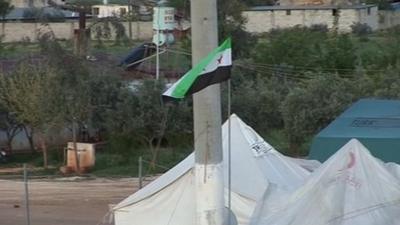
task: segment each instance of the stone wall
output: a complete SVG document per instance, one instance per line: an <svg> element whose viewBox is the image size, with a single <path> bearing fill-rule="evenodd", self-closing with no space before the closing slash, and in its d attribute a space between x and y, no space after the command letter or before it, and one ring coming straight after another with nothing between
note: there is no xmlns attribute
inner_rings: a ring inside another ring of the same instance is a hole
<svg viewBox="0 0 400 225"><path fill-rule="evenodd" d="M321 24L321 21L325 22L324 23L329 29L333 27L333 24L334 18L332 15L332 10L310 10L307 12L304 11L305 16L303 25L306 26L310 27L309 26L317 24Z"/></svg>
<svg viewBox="0 0 400 225"><path fill-rule="evenodd" d="M46 32L50 28L58 39L65 39L67 40L72 38L74 29L78 28L78 22L72 21L71 22L53 23L49 23L48 27L40 23L7 22L3 24L0 34L4 36L3 42L17 42L23 40L23 39L33 41L37 39L38 32ZM152 26L152 22L132 22L132 39L151 39L153 34ZM129 25L127 21L122 24L125 26L127 35L128 35ZM90 23L87 25L90 26Z"/></svg>
<svg viewBox="0 0 400 225"><path fill-rule="evenodd" d="M379 29L385 29L398 25L400 25L400 11L383 11L383 10L378 12L379 16Z"/></svg>
<svg viewBox="0 0 400 225"><path fill-rule="evenodd" d="M254 11L246 11L242 14L247 18L246 30L255 33L263 33L275 28L286 28L298 25L305 26L310 26L316 24L325 24L332 29L335 17L332 9L292 9L290 10L276 10ZM338 30L341 32L351 32L351 25L358 23L367 23L373 30L377 30L379 28L378 21L378 12L376 7L373 7L368 10L368 8L356 9L339 9L339 15Z"/></svg>

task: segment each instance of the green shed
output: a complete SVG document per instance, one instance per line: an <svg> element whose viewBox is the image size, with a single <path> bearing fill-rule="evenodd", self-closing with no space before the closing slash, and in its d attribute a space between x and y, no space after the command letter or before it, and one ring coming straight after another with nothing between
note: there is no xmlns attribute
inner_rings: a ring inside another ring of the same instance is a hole
<svg viewBox="0 0 400 225"><path fill-rule="evenodd" d="M374 156L386 162L393 162L400 163L400 101L394 100L360 99L345 111L330 124L315 136L312 143L309 158L318 160L322 162L327 159L352 138L356 138L368 148Z"/></svg>

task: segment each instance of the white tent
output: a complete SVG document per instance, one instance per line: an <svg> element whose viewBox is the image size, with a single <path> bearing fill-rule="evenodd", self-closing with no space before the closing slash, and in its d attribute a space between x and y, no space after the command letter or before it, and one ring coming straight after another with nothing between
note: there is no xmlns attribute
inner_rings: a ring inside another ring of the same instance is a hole
<svg viewBox="0 0 400 225"><path fill-rule="evenodd" d="M387 168L381 161L373 157L365 147L357 140L353 139L332 156L308 178L306 183L292 193L287 195L283 195L272 201L271 198L259 202L251 223L254 225L390 225L400 225L400 182Z"/></svg>
<svg viewBox="0 0 400 225"><path fill-rule="evenodd" d="M232 191L232 209L240 225L248 224L255 207L257 201L261 199L265 191L269 188L275 190L293 190L302 184L311 173L274 149L267 143L252 129L236 116L232 114L231 119ZM191 154L176 166L142 189L125 199L114 208L115 225L194 225L195 212L194 193L194 175L192 169L194 165L194 154ZM222 126L225 187L227 187L227 168L228 122Z"/></svg>

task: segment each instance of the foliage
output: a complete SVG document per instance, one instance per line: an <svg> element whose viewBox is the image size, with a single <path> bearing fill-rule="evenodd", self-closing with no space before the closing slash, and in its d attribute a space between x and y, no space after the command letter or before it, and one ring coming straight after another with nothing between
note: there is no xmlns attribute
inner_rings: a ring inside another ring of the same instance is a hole
<svg viewBox="0 0 400 225"><path fill-rule="evenodd" d="M323 43L329 38L325 32L320 32L312 31L307 28L299 27L300 26L289 29L273 29L266 37L266 41L261 41L255 46L254 59L255 63L260 63L274 65L279 65L284 64L293 66L300 65L304 67L310 67L320 63L321 57L323 53Z"/></svg>
<svg viewBox="0 0 400 225"><path fill-rule="evenodd" d="M318 131L324 127L330 122L349 105L353 102L353 94L350 89L351 85L348 81L333 74L318 74L305 83L303 87L299 86L292 89L286 97L281 107L283 119L284 119L284 128L288 136L292 151L296 154L300 143L304 141L306 136L310 135Z"/></svg>
<svg viewBox="0 0 400 225"><path fill-rule="evenodd" d="M253 58L256 63L263 63L271 66L278 65L286 65L295 70L312 70L317 71L323 69L335 70L336 72L341 73L345 70L354 70L357 54L354 44L349 35L344 34L332 36L324 30L320 30L297 26L297 27L285 29L275 29L266 35L266 41L261 41L256 45Z"/></svg>
<svg viewBox="0 0 400 225"><path fill-rule="evenodd" d="M127 41L128 39L125 28L119 19L115 17L110 17L106 18L99 18L91 24L90 28L94 33L94 37L97 41L98 46L101 47L102 45L102 41L104 40L108 40L114 37L115 41L116 44L120 44ZM114 33L111 32L114 31Z"/></svg>
<svg viewBox="0 0 400 225"><path fill-rule="evenodd" d="M126 87L121 91L114 109L110 111L109 120L107 124L111 127L107 128L114 134L118 133L121 135L128 135L132 138L140 141L143 145L148 147L152 156L152 163L156 162L163 139L167 136L173 136L174 131L180 134L187 132L184 128L191 124L187 120L183 120L186 111L184 106L176 105L167 106L162 103L160 96L165 87L163 81L145 80L142 83Z"/></svg>
<svg viewBox="0 0 400 225"><path fill-rule="evenodd" d="M17 122L16 116L15 114L9 111L4 107L0 107L0 130L3 131L6 135L7 139L7 143L8 151L9 149L12 153L12 145L11 145L14 138L22 129L22 125L18 120Z"/></svg>
<svg viewBox="0 0 400 225"><path fill-rule="evenodd" d="M55 76L57 71L52 68L41 65L34 65L21 64L18 69L9 76L2 75L0 82L0 87L1 91L0 96L0 102L6 107L7 111L15 114L17 122L27 125L32 129L38 132L44 157L44 167L47 168L47 153L45 137L51 129L59 125L59 102L56 83Z"/></svg>
<svg viewBox="0 0 400 225"><path fill-rule="evenodd" d="M55 115L55 108L50 104L58 101L56 93L54 91L56 71L52 68L41 65L32 66L32 65L21 64L17 70L10 76L2 76L0 83L2 92L1 93L0 100L10 112L14 112L18 121L22 123L31 125L33 127L43 130L45 130L52 121Z"/></svg>
<svg viewBox="0 0 400 225"><path fill-rule="evenodd" d="M10 1L6 0L0 0L0 15L3 19L4 21L4 19L7 15L8 14L13 10L14 6L10 4Z"/></svg>
<svg viewBox="0 0 400 225"><path fill-rule="evenodd" d="M232 111L237 114L247 122L251 126L258 131L265 132L272 128L277 128L281 127L283 122L281 114L279 110L280 105L284 97L288 91L287 83L281 79L274 77L269 78L257 73L249 74L244 75L242 69L234 67L232 78ZM225 100L226 96L222 99ZM225 109L228 106L224 106Z"/></svg>
<svg viewBox="0 0 400 225"><path fill-rule="evenodd" d="M389 70L380 76L378 77L380 78L375 81L375 86L373 95L374 95L381 98L390 99L399 99L400 97L400 71L395 69L389 69Z"/></svg>
<svg viewBox="0 0 400 225"><path fill-rule="evenodd" d="M372 29L368 24L364 23L354 23L356 24L351 25L352 33L356 35L361 37L372 33Z"/></svg>

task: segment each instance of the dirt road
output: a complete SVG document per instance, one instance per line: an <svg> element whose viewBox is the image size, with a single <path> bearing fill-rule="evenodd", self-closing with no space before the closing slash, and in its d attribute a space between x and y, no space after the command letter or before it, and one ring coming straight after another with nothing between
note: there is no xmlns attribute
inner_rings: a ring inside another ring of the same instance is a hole
<svg viewBox="0 0 400 225"><path fill-rule="evenodd" d="M64 179L59 179L31 180L29 183L31 218L31 225L88 225L107 224L102 222L102 218L108 213L109 204L115 204L123 199L137 190L137 180L133 178L115 179L105 179L77 180L72 178ZM22 181L6 180L0 180L0 225L25 225L26 223L24 200L24 185Z"/></svg>

